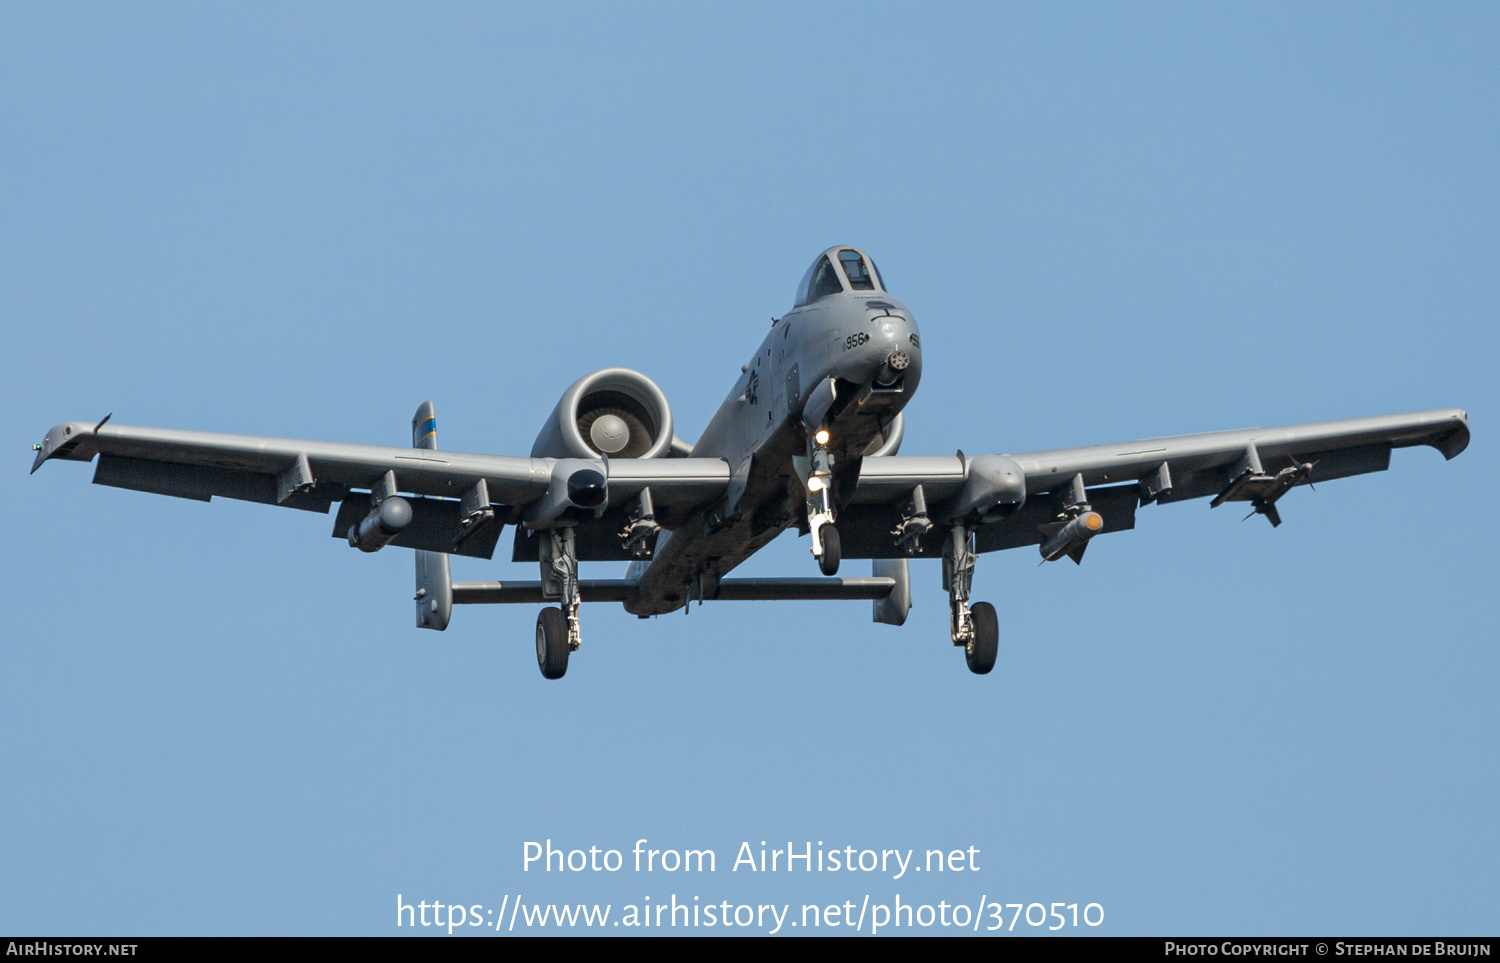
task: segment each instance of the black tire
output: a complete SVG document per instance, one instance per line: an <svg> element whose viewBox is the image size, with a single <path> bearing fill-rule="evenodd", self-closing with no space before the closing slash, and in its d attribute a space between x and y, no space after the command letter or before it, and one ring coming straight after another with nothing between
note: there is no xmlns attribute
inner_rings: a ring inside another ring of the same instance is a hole
<svg viewBox="0 0 1500 963"><path fill-rule="evenodd" d="M996 663L998 651L998 619L994 606L987 602L979 602L972 606L971 613L974 630L973 642L966 647L965 654L968 667L974 674L983 675L989 673Z"/></svg>
<svg viewBox="0 0 1500 963"><path fill-rule="evenodd" d="M820 531L823 547L823 553L819 561L820 569L825 576L832 576L837 573L841 559L841 549L839 532L834 525L829 524L822 527Z"/></svg>
<svg viewBox="0 0 1500 963"><path fill-rule="evenodd" d="M550 680L560 679L566 673L570 651L568 640L568 626L566 617L560 608L547 607L542 609L537 619L536 636L537 661L543 677Z"/></svg>

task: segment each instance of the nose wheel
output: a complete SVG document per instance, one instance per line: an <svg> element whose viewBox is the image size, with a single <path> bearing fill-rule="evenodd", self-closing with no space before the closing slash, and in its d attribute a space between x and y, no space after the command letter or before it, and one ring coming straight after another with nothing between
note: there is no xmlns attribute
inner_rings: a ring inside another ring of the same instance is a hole
<svg viewBox="0 0 1500 963"><path fill-rule="evenodd" d="M826 524L820 527L819 533L821 537L822 551L818 558L820 570L826 576L832 576L837 573L841 559L841 548L839 530L832 524Z"/></svg>
<svg viewBox="0 0 1500 963"><path fill-rule="evenodd" d="M830 490L833 459L827 447L828 432L819 430L814 437L815 445L809 459L811 474L807 481L807 507L808 523L812 538L811 551L818 561L821 572L826 576L834 576L838 570L841 559L841 545L839 532L835 526L836 515Z"/></svg>

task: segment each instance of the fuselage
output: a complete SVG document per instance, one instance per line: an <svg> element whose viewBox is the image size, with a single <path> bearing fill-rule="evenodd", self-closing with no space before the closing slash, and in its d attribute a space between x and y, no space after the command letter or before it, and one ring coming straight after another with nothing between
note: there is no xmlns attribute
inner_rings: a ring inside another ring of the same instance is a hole
<svg viewBox="0 0 1500 963"><path fill-rule="evenodd" d="M723 458L730 467L732 480L726 498L689 518L680 528L661 534L653 559L630 567L639 587L625 608L641 616L671 612L706 592L712 598L712 583L792 525L805 526L805 491L796 460L810 451L803 409L816 390L831 379L836 399L822 423L830 429L835 501L852 491L864 453L893 453L897 418L917 388L921 373L921 338L911 313L885 290L876 270L857 276L869 260L852 248L834 248L815 261L799 289L796 307L774 323L692 451L692 457ZM837 281L842 290L811 297L809 287L823 263L824 286Z"/></svg>

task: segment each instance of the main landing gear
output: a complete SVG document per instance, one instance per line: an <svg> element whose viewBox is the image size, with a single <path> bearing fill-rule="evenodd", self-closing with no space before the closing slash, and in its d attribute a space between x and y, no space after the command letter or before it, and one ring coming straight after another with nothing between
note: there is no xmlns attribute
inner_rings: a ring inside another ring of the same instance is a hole
<svg viewBox="0 0 1500 963"><path fill-rule="evenodd" d="M544 678L559 679L566 673L570 653L568 620L561 608L547 607L540 611L536 625L536 649L538 665Z"/></svg>
<svg viewBox="0 0 1500 963"><path fill-rule="evenodd" d="M573 528L561 528L543 532L539 550L543 597L560 600L560 607L543 608L538 616L536 630L536 647L538 666L545 679L559 679L565 674L570 654L581 646L579 610L578 562Z"/></svg>
<svg viewBox="0 0 1500 963"><path fill-rule="evenodd" d="M969 606L969 599L976 560L973 531L961 523L955 523L945 543L942 562L944 587L949 592L951 637L954 646L964 646L966 662L971 672L981 675L989 673L994 667L998 653L998 619L994 606L986 601Z"/></svg>

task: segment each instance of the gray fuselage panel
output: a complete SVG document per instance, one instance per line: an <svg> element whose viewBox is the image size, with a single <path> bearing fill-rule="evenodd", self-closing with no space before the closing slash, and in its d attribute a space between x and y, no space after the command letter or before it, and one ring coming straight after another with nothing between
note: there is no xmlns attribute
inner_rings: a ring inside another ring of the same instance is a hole
<svg viewBox="0 0 1500 963"><path fill-rule="evenodd" d="M863 452L878 439L915 393L921 374L920 334L910 312L886 292L844 292L799 307L776 321L693 449L694 458L722 458L730 466L731 480L727 497L688 518L686 523L659 538L653 561L631 567L639 586L625 606L638 615L669 613L699 594L698 582L714 583L790 526L802 523L802 490L792 459L808 454L802 415L805 402L820 383L834 378L837 394L830 423L836 490L852 494ZM899 350L911 359L894 391L874 387L890 357Z"/></svg>

